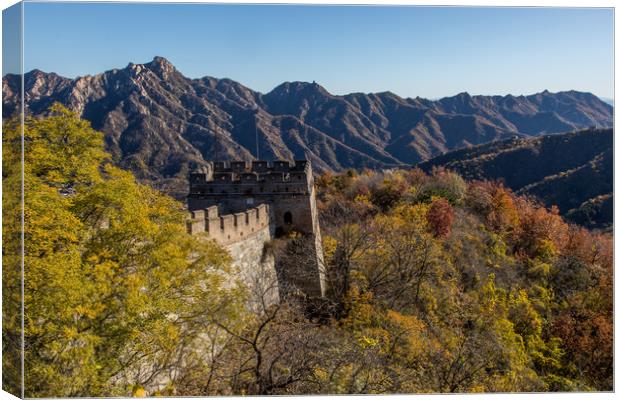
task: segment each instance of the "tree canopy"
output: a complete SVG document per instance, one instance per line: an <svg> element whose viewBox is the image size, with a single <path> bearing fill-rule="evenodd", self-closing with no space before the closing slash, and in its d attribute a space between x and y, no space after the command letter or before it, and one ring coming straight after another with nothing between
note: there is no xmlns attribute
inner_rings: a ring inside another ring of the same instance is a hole
<svg viewBox="0 0 620 400"><path fill-rule="evenodd" d="M113 166L103 148L103 136L59 104L50 108L50 116L43 119L26 119L24 129L24 236L25 380L26 396L42 396L53 397L130 395L133 390L173 376L183 365L203 356L200 349L207 341L200 336L208 329L207 316L222 315L234 321L243 293L236 285L225 282L230 260L228 254L210 241L201 240L186 233L183 208L181 204L151 188L137 183L132 175ZM9 122L4 129L4 188L19 186L20 176L17 147L21 133L18 124ZM5 189L3 246L14 246L19 243L20 225L15 223L20 207L9 197L13 194ZM19 273L19 256L5 259L5 290L8 296L18 295L15 275ZM18 318L6 319L3 332L7 338L19 334ZM12 313L5 307L5 315Z"/></svg>
<svg viewBox="0 0 620 400"><path fill-rule="evenodd" d="M27 118L24 127L24 320L26 397L182 395L227 395L559 391L613 390L613 249L611 236L565 223L556 208L547 209L533 199L516 195L497 182L479 181L467 182L455 173L439 168L427 174L419 170L369 171L326 174L316 178L328 292L325 299L309 299L292 295L256 314L246 309L247 289L235 281L229 254L211 241L186 233L183 205L152 188L141 184L129 173L114 166L104 149L103 136L67 109L55 104L46 118ZM3 301L4 389L19 388L21 233L21 128L17 120L5 121L3 143ZM304 257L304 237L283 239L296 246L294 256L279 260L291 272ZM270 242L271 249L290 248Z"/></svg>

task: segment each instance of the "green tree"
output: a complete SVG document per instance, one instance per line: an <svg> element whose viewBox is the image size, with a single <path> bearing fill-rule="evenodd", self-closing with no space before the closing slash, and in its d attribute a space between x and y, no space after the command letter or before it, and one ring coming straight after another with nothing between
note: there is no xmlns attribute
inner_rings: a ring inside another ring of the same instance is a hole
<svg viewBox="0 0 620 400"><path fill-rule="evenodd" d="M230 256L212 242L188 235L185 228L185 216L180 204L152 189L137 183L131 174L108 164L109 156L103 150L103 137L75 114L59 105L53 105L48 118L26 120L24 129L25 155L24 185L25 189L25 375L26 395L34 397L130 395L136 386L151 387L196 358L203 358L202 347L208 345L201 334L211 326L205 315L221 315L235 321L243 295L241 288L225 283ZM17 140L21 132L12 125L5 125L5 143ZM4 181L18 179L16 170L9 170ZM15 333L19 327L13 322L7 331ZM17 234L9 231L10 238Z"/></svg>
<svg viewBox="0 0 620 400"><path fill-rule="evenodd" d="M21 159L21 150L22 146L20 122L18 118L4 120L2 156L3 170L2 213L2 315L3 385L3 390L20 397L22 388L21 373L22 354L21 323L22 317L21 310L22 305L21 286L21 268L22 246L21 235L22 215L21 196L22 192L21 181L22 166Z"/></svg>

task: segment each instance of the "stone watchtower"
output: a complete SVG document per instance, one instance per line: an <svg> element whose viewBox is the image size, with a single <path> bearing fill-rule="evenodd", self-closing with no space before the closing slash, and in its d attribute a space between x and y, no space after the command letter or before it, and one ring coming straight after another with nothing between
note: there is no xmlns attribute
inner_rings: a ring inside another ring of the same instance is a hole
<svg viewBox="0 0 620 400"><path fill-rule="evenodd" d="M322 297L325 293L325 275L323 271L323 260L313 177L310 161L298 160L292 164L288 161L252 161L210 162L204 167L190 174L190 190L187 200L188 208L192 215L189 225L190 233L206 231L209 237L224 245L243 242L254 236L264 227L265 221L260 217L261 213L266 214L270 232L268 240L284 236L292 230L312 239L312 253L301 274L294 273L293 284L307 295L313 297Z"/></svg>

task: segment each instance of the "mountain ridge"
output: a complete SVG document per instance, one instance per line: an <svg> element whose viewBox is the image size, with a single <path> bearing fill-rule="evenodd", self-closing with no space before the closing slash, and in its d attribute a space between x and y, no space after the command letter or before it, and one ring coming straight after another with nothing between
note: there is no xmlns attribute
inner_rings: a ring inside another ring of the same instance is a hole
<svg viewBox="0 0 620 400"><path fill-rule="evenodd" d="M472 96L465 92L435 101L419 98L403 98L391 92L334 95L315 82L283 82L265 95L230 79L206 76L194 79L187 78L163 57L155 57L151 62L140 64L129 63L126 67L71 79L35 70L24 75L26 111L32 115L43 115L53 102L60 102L91 122L94 128L104 132L107 147L121 167L131 169L140 179L179 196L184 190L186 172L210 159L253 159L256 154L256 135L259 139L259 151L262 158L309 158L319 171L339 171L349 168L384 168L414 164L450 150L514 136L528 136L579 129L591 126L612 126L613 108L592 94L572 91L555 93L543 92L527 96ZM11 116L16 110L19 75L6 75L3 79L3 116Z"/></svg>
<svg viewBox="0 0 620 400"><path fill-rule="evenodd" d="M599 99L608 105L613 106L613 99L606 97L598 96L591 92L569 89L552 92L547 89L531 94L518 94L508 93L504 95L482 94L472 94L467 91L459 92L453 95L444 95L446 96L428 98L417 96L413 97L400 95L388 89L380 92L365 92L361 91L342 94L333 94L327 90L324 86L315 82L301 81L296 80L294 81L284 81L277 85L267 92L263 92L256 90L252 90L259 94L264 95L285 84L303 84L310 85L315 84L319 86L329 94L335 96L345 97L355 95L392 95L408 101L416 101L420 100L428 102L435 102L464 95L471 97L512 98L524 98L541 94L579 93L593 96ZM114 68L104 71L103 73L107 72L118 71L133 66L141 65L140 66L154 65L161 63L172 66L176 71L180 73L172 63L167 58L160 56L154 56L152 61L144 63L139 63L129 62L125 68ZM94 75L88 74L82 75L78 75L74 78L68 77L55 72L46 72L38 68L34 68L23 75L28 75L36 73L47 75L54 75L60 78L70 81L100 75L100 73ZM218 78L208 75L191 78L186 76L187 79L194 80L213 79L217 81L225 81L234 82L247 88L250 87L229 77ZM2 78L9 76L15 77L20 75L13 73L5 73Z"/></svg>

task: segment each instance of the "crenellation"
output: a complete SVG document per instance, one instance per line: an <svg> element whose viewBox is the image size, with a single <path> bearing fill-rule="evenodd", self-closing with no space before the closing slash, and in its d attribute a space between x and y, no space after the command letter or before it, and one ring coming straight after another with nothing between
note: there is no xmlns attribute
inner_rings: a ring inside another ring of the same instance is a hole
<svg viewBox="0 0 620 400"><path fill-rule="evenodd" d="M246 226L246 216L245 212L240 212L242 213L237 213L233 214L234 216L234 225L236 230L242 230L239 228L242 228L245 224Z"/></svg>
<svg viewBox="0 0 620 400"><path fill-rule="evenodd" d="M207 220L206 223L207 230L208 236L213 238L218 237L220 236L222 229L222 223L219 217L215 217Z"/></svg>
<svg viewBox="0 0 620 400"><path fill-rule="evenodd" d="M204 219L205 217L205 210L194 210L196 211L191 211L191 217L193 220L197 220Z"/></svg>
<svg viewBox="0 0 620 400"><path fill-rule="evenodd" d="M200 219L200 215L194 212L190 212L188 216L187 227L188 233L194 235L205 231L206 227L205 226L205 221L204 217Z"/></svg>
<svg viewBox="0 0 620 400"><path fill-rule="evenodd" d="M230 169L234 172L240 173L246 171L248 166L247 162L243 161L232 161L230 164Z"/></svg>
<svg viewBox="0 0 620 400"><path fill-rule="evenodd" d="M290 162L288 161L278 160L280 161L274 161L273 164L272 170L285 172L290 170Z"/></svg>
<svg viewBox="0 0 620 400"><path fill-rule="evenodd" d="M203 167L202 171L190 173L190 186L192 193L226 193L242 191L237 185L254 185L272 183L291 183L306 186L312 182L312 171L308 162L304 160L296 160L293 166L289 161L275 161L271 163L264 161L254 161L250 163L239 161L226 162L222 161L209 163L209 168ZM274 190L298 192L298 190L294 189L286 190L286 186Z"/></svg>
<svg viewBox="0 0 620 400"><path fill-rule="evenodd" d="M268 205L263 204L253 208L249 209L245 211L231 214L219 215L218 206L212 206L204 210L197 210L191 211L188 217L188 233L195 234L205 232L208 237L223 245L228 244L250 235L259 230L269 226L270 218Z"/></svg>
<svg viewBox="0 0 620 400"><path fill-rule="evenodd" d="M235 219L233 214L228 214L220 217L221 224L221 228L224 234L226 234L228 239L230 239L230 234L233 234L235 229Z"/></svg>
<svg viewBox="0 0 620 400"><path fill-rule="evenodd" d="M205 213L205 217L206 219L210 219L219 217L219 211L217 206L211 206L202 211L206 212Z"/></svg>

